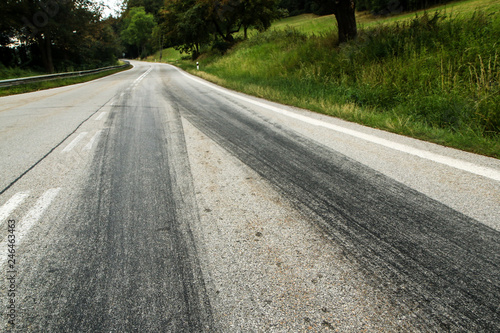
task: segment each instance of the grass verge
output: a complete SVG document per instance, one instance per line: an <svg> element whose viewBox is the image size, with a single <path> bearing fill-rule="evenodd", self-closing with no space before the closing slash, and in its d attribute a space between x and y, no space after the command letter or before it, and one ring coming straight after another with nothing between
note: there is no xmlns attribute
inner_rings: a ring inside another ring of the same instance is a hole
<svg viewBox="0 0 500 333"><path fill-rule="evenodd" d="M0 80L3 80L19 78L34 76L42 75L47 74L42 72L26 69L17 68L12 68L4 67L0 62Z"/></svg>
<svg viewBox="0 0 500 333"><path fill-rule="evenodd" d="M178 65L192 73L229 88L275 101L308 109L396 133L484 155L500 158L500 44L497 37L500 33L500 14L496 12L475 12L452 17L438 11L433 14L422 14L412 18L362 29L357 40L337 47L335 32L315 34L306 33L290 28L280 28L256 35L238 45L225 55L208 54L199 59L202 71L196 71L194 62L182 61Z"/></svg>
<svg viewBox="0 0 500 333"><path fill-rule="evenodd" d="M100 73L77 77L58 79L48 81L44 81L24 84L15 86L7 87L0 87L0 97L31 92L48 89L81 83L90 81L110 75L126 70L130 69L131 65L125 68L112 69Z"/></svg>

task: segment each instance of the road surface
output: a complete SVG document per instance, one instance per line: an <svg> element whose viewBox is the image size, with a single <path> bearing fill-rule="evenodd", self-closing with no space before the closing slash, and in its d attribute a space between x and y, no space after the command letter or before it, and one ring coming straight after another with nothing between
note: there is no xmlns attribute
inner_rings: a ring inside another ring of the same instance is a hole
<svg viewBox="0 0 500 333"><path fill-rule="evenodd" d="M0 289L2 313L0 331L37 332L253 332L464 331L489 332L500 331L500 161L407 138L302 110L272 103L217 87L169 65L133 62L134 69L87 83L27 94L0 98L0 223L2 228Z"/></svg>

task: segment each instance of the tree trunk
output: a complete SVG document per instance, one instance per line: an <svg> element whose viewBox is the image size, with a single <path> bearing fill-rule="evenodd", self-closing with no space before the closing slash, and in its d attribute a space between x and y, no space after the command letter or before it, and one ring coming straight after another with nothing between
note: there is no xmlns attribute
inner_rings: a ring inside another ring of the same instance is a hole
<svg viewBox="0 0 500 333"><path fill-rule="evenodd" d="M343 43L353 39L357 36L357 29L355 15L355 0L338 0L335 7L334 12L338 25L339 43Z"/></svg>
<svg viewBox="0 0 500 333"><path fill-rule="evenodd" d="M52 56L52 48L50 36L47 32L44 36L45 37L39 36L38 37L38 45L40 49L43 64L47 73L54 73L54 68Z"/></svg>
<svg viewBox="0 0 500 333"><path fill-rule="evenodd" d="M234 38L230 32L229 32L224 36L224 40L230 44L232 44L230 45L234 44Z"/></svg>

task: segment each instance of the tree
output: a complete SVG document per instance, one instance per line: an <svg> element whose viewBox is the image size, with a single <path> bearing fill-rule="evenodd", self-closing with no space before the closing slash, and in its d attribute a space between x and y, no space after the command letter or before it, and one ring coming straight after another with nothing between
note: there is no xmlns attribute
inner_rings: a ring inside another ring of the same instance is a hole
<svg viewBox="0 0 500 333"><path fill-rule="evenodd" d="M336 0L333 8L333 12L337 21L338 29L339 43L343 43L355 38L357 35L357 27L355 13L355 0Z"/></svg>
<svg viewBox="0 0 500 333"><path fill-rule="evenodd" d="M159 11L164 5L165 0L127 0L125 5L126 11L130 10L135 7L144 7L146 13L151 14L153 14L157 19Z"/></svg>
<svg viewBox="0 0 500 333"><path fill-rule="evenodd" d="M272 22L277 19L284 16L284 12L278 8L278 0L242 0L243 7L243 11L241 14L241 20L244 31L244 38L247 39L247 32L249 27L255 27L258 31L262 31L266 30L270 27Z"/></svg>
<svg viewBox="0 0 500 333"><path fill-rule="evenodd" d="M159 20L162 31L166 32L165 41L184 52L192 52L194 57L198 56L201 44L208 44L210 40L214 42L213 47L223 51L235 43L233 35L243 28L246 39L248 28L253 26L261 31L270 27L272 21L280 17L283 13L278 9L277 0L166 0L164 9L160 10Z"/></svg>
<svg viewBox="0 0 500 333"><path fill-rule="evenodd" d="M100 7L90 0L2 0L2 23L0 27L3 36L7 34L10 39L22 42L24 48L28 48L33 52L32 59L39 58L47 72L51 73L55 71L56 67L73 62L73 55L79 51L83 45L81 41L91 37L95 37L96 33L94 28L100 20Z"/></svg>
<svg viewBox="0 0 500 333"><path fill-rule="evenodd" d="M81 61L86 63L92 67L97 67L103 65L111 65L115 63L117 58L121 57L122 49L120 38L117 32L118 20L112 17L109 17L98 22L92 26L92 34L82 41L79 51L83 59Z"/></svg>
<svg viewBox="0 0 500 333"><path fill-rule="evenodd" d="M323 7L323 9L334 14L337 22L338 28L339 43L343 43L353 39L357 36L357 29L355 13L355 0L317 0L318 4Z"/></svg>
<svg viewBox="0 0 500 333"><path fill-rule="evenodd" d="M122 38L125 43L135 46L140 54L144 56L146 49L146 45L151 39L153 29L156 25L153 14L146 14L144 7L132 7L126 15L124 21L124 26L121 35Z"/></svg>
<svg viewBox="0 0 500 333"><path fill-rule="evenodd" d="M245 37L246 39L248 27L255 26L260 31L264 30L270 27L272 21L280 17L282 12L278 8L278 0L199 0L207 5L209 9L209 18L212 23L216 33L225 41L229 43L234 43L233 34L239 32L243 26Z"/></svg>
<svg viewBox="0 0 500 333"><path fill-rule="evenodd" d="M207 4L195 0L167 0L164 7L160 12L160 25L161 29L165 34L165 39L168 44L173 46L183 53L192 53L195 59L199 53L201 44L208 43L210 39L211 25L206 18L209 16Z"/></svg>
<svg viewBox="0 0 500 333"><path fill-rule="evenodd" d="M226 42L230 44L234 43L234 39L233 34L240 31L242 25L241 16L244 11L244 6L243 1L239 0L198 0L207 6L208 10L208 17L207 17L212 24L214 29L214 32Z"/></svg>

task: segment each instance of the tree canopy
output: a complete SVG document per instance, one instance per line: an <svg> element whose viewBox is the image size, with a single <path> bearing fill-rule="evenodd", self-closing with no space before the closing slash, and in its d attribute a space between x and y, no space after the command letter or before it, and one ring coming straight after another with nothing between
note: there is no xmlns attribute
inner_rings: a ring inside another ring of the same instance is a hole
<svg viewBox="0 0 500 333"><path fill-rule="evenodd" d="M89 68L114 63L124 50L129 57L145 56L162 46L173 47L197 57L203 44L224 51L235 43L236 36L246 39L250 27L260 31L266 30L274 20L284 16L284 11L294 15L306 12L314 12L318 14L335 14L339 32L339 43L355 38L357 33L355 10L368 10L377 15L385 15L402 11L423 8L436 3L442 3L450 0L242 0L124 0L123 11L120 18L103 18L98 0L1 0L0 5L0 62L4 66L40 67L49 72Z"/></svg>
<svg viewBox="0 0 500 333"><path fill-rule="evenodd" d="M270 27L272 21L283 15L278 6L278 0L166 0L164 9L160 9L159 22L169 43L184 52L192 52L195 56L199 51L200 45L212 42L217 48L224 50L235 42L234 34L242 30L246 39L248 28L253 27L261 31Z"/></svg>
<svg viewBox="0 0 500 333"><path fill-rule="evenodd" d="M121 33L122 41L129 45L135 46L138 52L143 56L146 51L146 45L150 40L153 29L156 25L153 14L147 14L144 7L133 7L127 12L123 22L123 27Z"/></svg>
<svg viewBox="0 0 500 333"><path fill-rule="evenodd" d="M376 15L384 15L393 14L405 11L424 9L434 5L447 3L453 0L356 0L356 9L362 11L369 11ZM291 16L293 16L305 13L313 13L321 15L332 14L332 5L336 1L308 0L280 0L278 5L282 8L287 9ZM326 2L330 2L330 4L325 5Z"/></svg>
<svg viewBox="0 0 500 333"><path fill-rule="evenodd" d="M20 65L27 66L42 66L50 74L56 70L62 70L103 65L115 62L119 47L118 37L113 26L116 22L112 19L102 20L100 6L90 0L3 0L1 7L0 41L3 52L1 61L4 66ZM17 51L12 47L12 43L18 43Z"/></svg>
<svg viewBox="0 0 500 333"><path fill-rule="evenodd" d="M164 5L165 1L163 0L126 0L126 7L127 11L128 11L135 7L143 7L146 13L150 14L154 14L155 18L159 11Z"/></svg>

